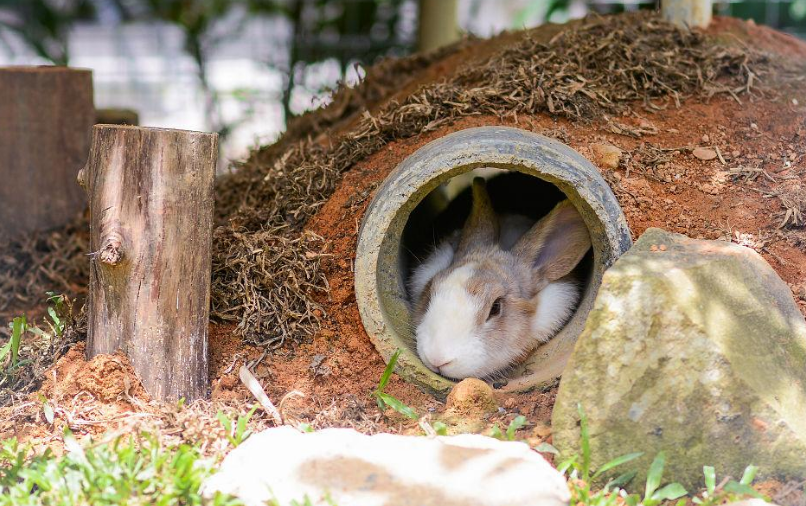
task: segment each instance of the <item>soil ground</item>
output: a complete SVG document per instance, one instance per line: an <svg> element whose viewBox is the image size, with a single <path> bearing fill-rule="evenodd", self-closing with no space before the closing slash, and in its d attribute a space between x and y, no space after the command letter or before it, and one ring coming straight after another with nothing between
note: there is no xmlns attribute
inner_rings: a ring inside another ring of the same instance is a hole
<svg viewBox="0 0 806 506"><path fill-rule="evenodd" d="M152 401L143 389L124 355L100 356L87 362L80 342L48 371L42 388L26 402L0 409L0 440L14 435L39 447L60 449L62 428L68 426L79 435L99 437L127 433L134 429L159 431L163 436L202 442L213 451L221 451L222 430L215 413L246 413L255 400L238 379L238 367L247 362L288 423L309 423L315 427L350 426L364 432L422 433L417 423L389 410L382 414L371 397L385 366L363 330L355 303L352 270L358 226L376 187L401 160L428 142L458 129L486 125L509 125L554 137L574 148L597 165L620 201L634 238L650 227L660 227L696 238L729 240L750 247L760 253L789 285L802 312L806 314L806 229L792 220L806 209L806 83L777 86L772 75L762 95L745 96L739 101L729 97L684 101L678 109L671 100L663 110L574 122L542 114L518 118L483 115L467 117L431 132L391 143L356 165L344 176L333 195L306 226L324 239L322 267L332 290L321 302L327 316L321 329L312 339L267 353L264 349L244 344L231 326L210 324L210 364L211 400L180 407ZM533 442L550 441L550 417L557 387L515 395L495 393L499 411L479 421L482 432L497 424L504 427L519 414L529 421L518 435ZM730 19L718 18L710 31L752 41L760 47L793 58L806 59L806 44L768 29ZM497 44L505 44L512 36L504 36L493 42L469 44L458 53L438 61L421 74L422 82L440 79L468 61L488 56ZM437 418L446 410L444 404L394 376L385 390L419 412ZM617 166L605 165L596 153L596 144L613 145L622 152ZM273 425L268 415L258 412L249 425L256 429ZM42 409L43 398L55 409L55 421L49 424ZM710 160L694 148L705 148L719 154ZM777 493L785 486L773 483L764 486ZM404 90L415 90L419 82L409 82Z"/></svg>

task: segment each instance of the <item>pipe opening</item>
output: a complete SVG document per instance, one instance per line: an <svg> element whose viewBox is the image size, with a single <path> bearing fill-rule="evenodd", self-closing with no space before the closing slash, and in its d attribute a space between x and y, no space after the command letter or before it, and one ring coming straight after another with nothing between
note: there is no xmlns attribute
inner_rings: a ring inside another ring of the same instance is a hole
<svg viewBox="0 0 806 506"><path fill-rule="evenodd" d="M426 365L433 362L418 352L415 326L417 321L415 308L425 296L419 293L418 273L429 273L429 265L436 261L437 255L463 231L471 209L472 199L471 185L474 177L483 177L496 216L502 224L498 246L505 251L510 251L526 232L567 197L557 186L536 176L512 170L484 167L460 174L442 183L428 194L410 213L403 231L398 254L398 265L411 309L409 315L412 325L401 326L397 329L412 352L417 354ZM530 336L524 311L512 307L500 308L506 297L518 296L517 286L506 286L502 279L501 302L497 306L502 313L496 322L499 326L491 337L498 341L499 353L512 355L506 367L493 367L495 371L488 373L464 373L469 375L485 377L498 385L505 385L510 377L519 377L525 374L518 347L504 339L516 338L511 335L500 335L515 332L524 336ZM563 287L570 286L575 295L575 300L567 305L571 312L562 318L559 328L550 333L550 337L560 331L574 314L589 287L592 276L593 252L590 248L567 276L563 277ZM541 305L544 309L558 306L557 296L550 300L550 291L546 292ZM455 307L433 307L429 310L439 315L445 309L463 310ZM448 370L438 372L449 379L454 379ZM461 344L458 336L450 336L457 346ZM483 333L486 321L475 330ZM483 348L485 343L480 341L479 348ZM501 277L501 273L496 271L496 277ZM482 270L479 275L487 274Z"/></svg>
<svg viewBox="0 0 806 506"><path fill-rule="evenodd" d="M357 303L365 329L376 348L386 360L399 348L398 374L437 395L444 395L456 382L429 369L418 356L411 302L411 276L417 266L442 238L463 227L471 206L470 183L475 175L485 176L492 206L497 214L518 214L533 222L546 215L559 202L567 198L579 213L590 235L591 248L571 273L581 287L581 293L572 316L553 338L538 347L525 359L493 384L504 391L521 391L550 384L560 376L590 310L604 271L631 243L626 221L610 188L593 165L570 148L552 139L518 129L502 127L481 127L456 132L428 144L399 164L379 188L363 219L358 242L355 277Z"/></svg>

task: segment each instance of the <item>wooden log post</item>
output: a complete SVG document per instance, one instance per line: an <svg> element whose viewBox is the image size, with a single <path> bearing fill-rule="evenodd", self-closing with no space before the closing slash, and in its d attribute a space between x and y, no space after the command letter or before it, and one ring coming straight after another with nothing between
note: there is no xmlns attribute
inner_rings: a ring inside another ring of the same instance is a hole
<svg viewBox="0 0 806 506"><path fill-rule="evenodd" d="M0 67L0 187L0 241L5 242L29 231L47 229L66 224L86 207L86 197L75 181L76 175L86 161L95 114L91 71L61 67Z"/></svg>
<svg viewBox="0 0 806 506"><path fill-rule="evenodd" d="M207 347L211 269L211 247L214 198L213 185L217 158L217 134L126 126L96 125L92 132L92 143L87 164L79 175L79 182L87 189L90 203L90 225L91 267L89 291L87 357L124 350L148 392L158 400L197 399L207 397L208 377Z"/></svg>
<svg viewBox="0 0 806 506"><path fill-rule="evenodd" d="M705 28L710 24L712 17L712 0L662 0L662 10L664 18L671 22L684 27L694 27Z"/></svg>

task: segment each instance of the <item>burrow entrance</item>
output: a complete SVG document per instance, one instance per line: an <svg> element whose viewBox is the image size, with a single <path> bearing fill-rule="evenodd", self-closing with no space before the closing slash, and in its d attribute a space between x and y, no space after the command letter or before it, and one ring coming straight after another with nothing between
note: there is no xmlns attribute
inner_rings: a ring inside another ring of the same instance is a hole
<svg viewBox="0 0 806 506"><path fill-rule="evenodd" d="M604 272L631 244L628 226L614 195L594 165L570 148L554 140L529 132L509 127L480 127L456 132L426 145L399 164L379 188L363 220L358 242L355 277L357 302L364 326L374 345L387 362L396 349L401 349L398 372L406 379L438 395L443 395L456 383L429 370L417 356L407 282L415 265L444 236L461 227L470 209L471 198L467 187L474 176L482 175L487 179L490 197L497 212L524 215L535 221L549 212L555 204L567 197L581 214L591 235L592 249L573 273L584 287L581 300L574 315L553 339L539 347L498 386L504 391L522 391L550 383L560 376L586 320Z"/></svg>

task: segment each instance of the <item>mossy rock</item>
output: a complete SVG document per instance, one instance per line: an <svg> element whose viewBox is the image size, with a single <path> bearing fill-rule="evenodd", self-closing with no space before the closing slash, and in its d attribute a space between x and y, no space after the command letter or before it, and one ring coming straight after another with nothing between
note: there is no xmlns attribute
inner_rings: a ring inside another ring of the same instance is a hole
<svg viewBox="0 0 806 506"><path fill-rule="evenodd" d="M806 472L806 325L787 286L760 256L750 249L719 241L701 241L651 228L605 273L600 291L562 379L552 418L555 444L565 456L579 451L580 432L577 406L580 402L589 419L591 452L596 466L629 452L646 452L635 466L639 473L632 485L638 487L653 456L663 449L667 454L665 481L678 481L690 488L703 487L702 466L715 465L718 476L740 477L747 464L759 465L761 477L804 479Z"/></svg>

